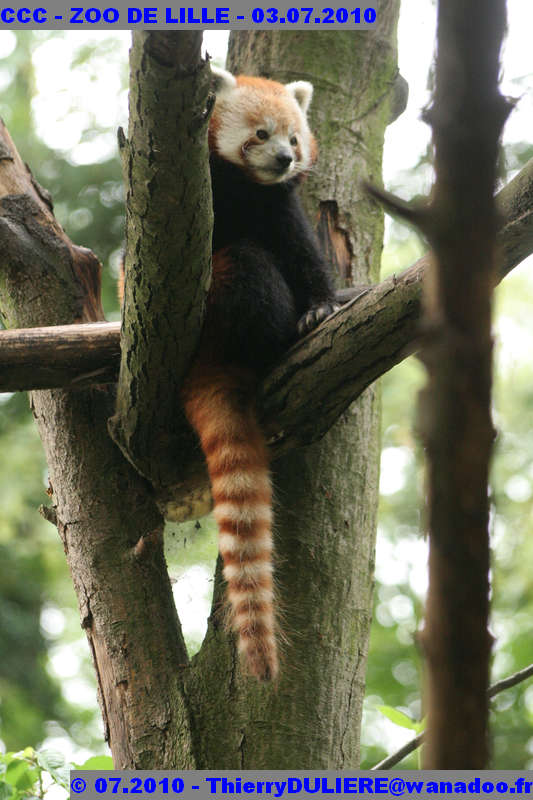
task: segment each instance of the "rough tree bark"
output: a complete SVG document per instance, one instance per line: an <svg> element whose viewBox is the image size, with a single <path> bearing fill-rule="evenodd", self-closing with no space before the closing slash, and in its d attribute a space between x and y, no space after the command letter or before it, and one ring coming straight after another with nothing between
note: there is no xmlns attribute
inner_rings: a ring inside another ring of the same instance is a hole
<svg viewBox="0 0 533 800"><path fill-rule="evenodd" d="M434 104L428 113L434 136L436 180L431 203L423 219L423 227L433 247L435 263L425 290L428 333L423 355L428 371L428 384L422 400L422 427L427 445L430 547L430 579L423 641L428 661L428 732L424 763L426 769L483 769L488 759L488 681L491 640L488 628L489 593L488 468L494 434L491 419L491 304L496 272L496 209L493 197L499 140L510 106L498 92L499 54L505 27L505 0L494 0L489 15L480 0L440 0L438 14L438 48Z"/></svg>
<svg viewBox="0 0 533 800"><path fill-rule="evenodd" d="M224 632L219 615L213 613L204 647L190 665L187 660L162 555L161 522L149 485L130 467L105 432L113 398L107 390L97 387L80 391L35 392L33 404L50 466L56 520L65 546L97 672L106 729L117 767L267 767L356 766L362 677L369 617L371 579L364 572L372 557L377 472L368 459L356 482L368 484L363 501L355 513L352 492L346 485L336 491L333 482L352 460L351 452L334 447L334 439L298 463L309 475L308 487L316 489L316 507L304 503L301 486L293 485L294 497L280 513L281 524L294 538L285 542L287 561L279 569L289 632L284 678L277 688L259 686L240 675L232 639ZM12 148L1 160L2 174L13 177L2 185L1 236L2 310L8 325L20 327L99 319L98 307L86 285L88 272L76 271L76 257ZM361 65L355 96L369 113L353 120L354 134L364 138L368 149L374 141L371 177L379 169L382 135L388 116L389 96L395 73L394 29L398 3L382 2L382 24L375 34L338 34L338 41ZM362 407L348 417L371 422L369 438L359 442L376 456L376 398L373 390ZM362 269L375 271L381 231L380 214L374 210L373 226L379 237L372 249L367 239ZM152 33L149 37L152 56L162 56L165 34ZM181 107L187 91L183 81L175 82L175 107ZM195 49L187 34L181 34L184 64ZM309 58L316 59L307 34L301 40ZM278 37L261 35L263 49L274 45ZM39 295L24 297L28 286L40 285ZM304 73L303 64L293 66L295 75ZM296 530L295 518L302 514L301 529ZM289 481L290 463L281 465ZM324 594L316 611L317 590ZM361 531L350 529L357 518ZM325 460L335 458L332 472ZM316 45L322 45L320 34L314 34ZM344 608L340 622L335 610Z"/></svg>
<svg viewBox="0 0 533 800"><path fill-rule="evenodd" d="M247 767L259 762L287 769L297 764L309 768L349 768L358 766L360 725L371 609L378 472L379 396L374 386L349 409L321 442L277 460L273 469L279 498L276 513L277 576L285 629L288 639L280 683L276 693L244 689L235 705L236 723L217 746L224 750L227 766ZM396 69L396 25L399 3L386 1L379 4L379 26L374 33L277 33L251 32L230 37L228 66L232 71L264 75L284 82L307 78L316 87L311 121L322 149L317 170L307 183L305 195L308 209L317 222L323 244L331 255L338 284L368 283L378 277L383 222L380 210L361 192L360 179L379 180L384 129L389 119ZM229 679L201 688L211 698L232 690ZM207 658L220 644L209 640L199 659ZM221 716L214 725L213 739L220 738ZM311 732L302 743L303 730ZM265 723L269 726L269 735L264 737Z"/></svg>
<svg viewBox="0 0 533 800"><path fill-rule="evenodd" d="M155 37L146 32L135 32L130 58L129 138L118 133L127 191L126 276L121 344L122 354L115 415L110 421L111 435L137 469L155 485L174 481L179 471L180 435L191 438L181 412L179 389L199 336L210 275L212 209L207 140L211 75L208 63L200 58L202 32L161 32Z"/></svg>
<svg viewBox="0 0 533 800"><path fill-rule="evenodd" d="M125 460L107 434L107 419L114 409L114 392L95 386L78 392L61 390L33 392L31 404L47 458L53 503L46 516L57 524L77 594L81 619L94 660L105 733L111 746L117 767L191 764L176 735L169 746L168 729L187 731L183 708L177 701L178 665L187 659L163 555L162 522L149 486ZM73 247L54 218L45 194L37 187L4 130L0 175L0 305L5 325L20 327L102 319L99 295L99 262L87 251Z"/></svg>
<svg viewBox="0 0 533 800"><path fill-rule="evenodd" d="M488 469L494 433L491 420L492 349L491 330L492 293L498 277L497 213L494 195L499 138L511 105L498 93L499 57L506 21L505 0L492 2L490 15L480 0L440 0L438 8L438 41L435 97L426 117L432 126L435 149L436 181L427 207L416 209L389 196L384 199L401 216L420 227L432 246L433 255L425 283L425 332L422 355L428 371L428 385L421 394L419 427L425 440L427 452L429 542L429 584L425 629L421 638L427 658L427 686L428 726L424 762L425 769L484 769L488 758L488 684L491 637L488 630L489 592Z"/></svg>
<svg viewBox="0 0 533 800"><path fill-rule="evenodd" d="M161 522L150 486L129 466L106 434L105 425L113 401L110 392L99 387L77 392L34 392L34 404L50 467L58 526L64 542L97 671L104 717L117 767L238 768L357 767L359 718L369 618L374 517L377 494L377 401L374 387L353 406L320 444L282 458L276 470L280 496L279 522L280 586L289 634L284 675L276 692L241 678L233 647L216 613L211 616L207 638L198 656L188 664L162 556ZM287 81L302 76L316 83L315 119L326 169L319 180L308 183L307 207L318 209L318 230L344 285L375 278L380 245L381 215L356 189L360 177L378 181L383 131L393 97L397 0L382 0L379 11L380 27L372 33L246 33L232 39L232 65ZM101 319L95 292L96 274L89 255L73 248L56 225L45 201L11 147L0 153L0 304L8 325L20 327ZM198 327L204 282L202 278L183 301L192 311L191 339L177 355L184 369ZM153 33L138 41L168 69L168 34ZM183 66L197 56L196 33L181 33L181 57ZM182 108L189 89L178 79L166 100ZM142 279L135 279L141 330L146 309ZM186 134L200 150L203 145L194 124ZM346 158L346 135L354 141L354 160ZM334 85L356 102L339 103ZM183 70L193 82L202 74L200 62L196 70ZM27 286L43 286L38 296L27 297ZM197 125L206 124L202 106L196 106ZM295 374L298 352L292 365L288 359L288 375ZM336 63L328 63L333 40ZM355 208L364 233L352 219ZM345 476L351 470L356 474L351 484ZM195 266L202 273L202 257Z"/></svg>

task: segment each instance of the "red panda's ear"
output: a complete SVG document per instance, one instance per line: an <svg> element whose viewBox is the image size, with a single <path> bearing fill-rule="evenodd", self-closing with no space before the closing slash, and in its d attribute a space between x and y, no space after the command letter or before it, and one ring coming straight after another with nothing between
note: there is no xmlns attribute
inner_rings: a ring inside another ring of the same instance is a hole
<svg viewBox="0 0 533 800"><path fill-rule="evenodd" d="M311 102L313 91L313 85L306 81L297 81L285 85L285 89L294 97L304 114L306 114Z"/></svg>
<svg viewBox="0 0 533 800"><path fill-rule="evenodd" d="M237 84L236 78L229 72L221 68L211 65L211 70L213 77L213 82L215 94L218 96L231 91L236 88Z"/></svg>

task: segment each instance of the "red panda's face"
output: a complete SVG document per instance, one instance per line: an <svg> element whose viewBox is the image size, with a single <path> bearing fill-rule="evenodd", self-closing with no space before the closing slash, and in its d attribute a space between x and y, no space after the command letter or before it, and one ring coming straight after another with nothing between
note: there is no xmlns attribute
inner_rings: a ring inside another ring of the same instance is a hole
<svg viewBox="0 0 533 800"><path fill-rule="evenodd" d="M242 76L236 78L224 70L212 68L215 77L216 103L209 127L210 149L226 160L243 168L252 179L262 184L274 184L289 180L297 175L308 171L316 157L316 145L308 125L306 114L312 95L312 84L302 81L285 85L265 79Z"/></svg>

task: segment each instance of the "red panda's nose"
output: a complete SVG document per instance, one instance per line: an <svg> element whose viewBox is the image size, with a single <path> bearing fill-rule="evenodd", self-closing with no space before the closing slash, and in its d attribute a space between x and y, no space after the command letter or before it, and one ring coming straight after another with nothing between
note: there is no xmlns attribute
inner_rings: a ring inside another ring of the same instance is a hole
<svg viewBox="0 0 533 800"><path fill-rule="evenodd" d="M281 150L276 155L276 160L281 170L285 170L289 167L293 159L292 154L284 150Z"/></svg>

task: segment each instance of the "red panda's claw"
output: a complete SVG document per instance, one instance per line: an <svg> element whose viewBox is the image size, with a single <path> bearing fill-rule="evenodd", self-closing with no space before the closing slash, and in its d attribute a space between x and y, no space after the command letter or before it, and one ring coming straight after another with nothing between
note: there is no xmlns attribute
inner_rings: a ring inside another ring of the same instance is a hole
<svg viewBox="0 0 533 800"><path fill-rule="evenodd" d="M314 306L302 316L297 325L298 335L303 336L305 335L316 327L324 320L332 314L339 310L341 306L337 302L332 302Z"/></svg>

